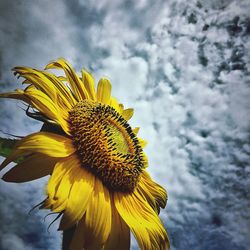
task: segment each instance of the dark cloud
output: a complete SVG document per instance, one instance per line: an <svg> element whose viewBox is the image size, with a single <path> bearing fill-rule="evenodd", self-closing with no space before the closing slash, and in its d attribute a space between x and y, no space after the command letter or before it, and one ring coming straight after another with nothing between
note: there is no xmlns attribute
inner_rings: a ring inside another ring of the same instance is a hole
<svg viewBox="0 0 250 250"><path fill-rule="evenodd" d="M20 250L29 249L27 250L36 249L58 249L60 244L59 239L59 235L52 234L47 231L48 225L53 219L53 217L48 218L45 222L43 218L48 213L36 210L29 214L30 209L41 201L40 199L44 199L43 194L43 190L44 180L42 181L36 181L31 184L22 184L18 185L1 182L0 186L1 188L1 192L0 201L2 205L0 207L0 221L1 225L0 250L10 250L15 249ZM56 227L54 225L51 230L55 231ZM40 189L36 189L36 187L40 187Z"/></svg>

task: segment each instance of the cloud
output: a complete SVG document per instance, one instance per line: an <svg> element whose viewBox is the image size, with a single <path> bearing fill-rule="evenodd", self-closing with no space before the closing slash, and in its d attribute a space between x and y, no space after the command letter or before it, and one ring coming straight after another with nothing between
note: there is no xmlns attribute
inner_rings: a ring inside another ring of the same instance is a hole
<svg viewBox="0 0 250 250"><path fill-rule="evenodd" d="M55 232L59 223L55 223L50 230L50 234L47 230L49 224L53 219L53 215L44 220L44 218L48 212L36 209L32 213L28 214L31 208L41 202L45 198L44 191L44 186L46 182L45 177L44 179L18 185L11 183L0 182L1 194L0 201L2 205L0 207L0 220L1 226L0 249L6 250L19 249L17 250L32 249L46 249L48 246L52 249L59 249L60 245L60 239L61 235L58 233L56 234L51 232Z"/></svg>
<svg viewBox="0 0 250 250"><path fill-rule="evenodd" d="M1 15L1 28L0 30L2 39L0 44L1 50L1 67L2 81L9 82L10 69L17 65L30 65L30 66L43 68L50 60L55 59L61 56L67 58L71 61L76 60L78 51L75 45L76 30L72 24L71 19L67 17L67 9L63 1L54 1L52 7L49 1L38 1L35 3L32 1L14 1L10 3L6 1L1 1L1 9L4 9L3 15ZM12 77L12 83L16 82Z"/></svg>
<svg viewBox="0 0 250 250"><path fill-rule="evenodd" d="M24 245L26 244L21 240L23 239L18 238L16 235L10 234L5 234L7 235L2 235L2 248L5 249L15 249L20 250L29 249L33 249Z"/></svg>

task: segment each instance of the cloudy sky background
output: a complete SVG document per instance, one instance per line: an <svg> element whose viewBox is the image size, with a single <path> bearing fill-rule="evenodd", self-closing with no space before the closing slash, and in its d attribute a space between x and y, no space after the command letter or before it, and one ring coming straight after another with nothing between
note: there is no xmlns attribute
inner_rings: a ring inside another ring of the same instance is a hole
<svg viewBox="0 0 250 250"><path fill-rule="evenodd" d="M27 0L0 0L0 92L15 89L21 81L17 80L10 71L13 66L29 66L42 69L49 61L64 57L79 71L83 67L93 73L96 80L103 76L108 77L113 84L113 94L127 107L135 107L135 113L131 125L141 127L139 135L149 142L145 150L148 155L150 163L149 170L153 177L168 190L169 200L166 209L160 213L170 237L172 250L198 249L213 250L233 249L246 250L250 243L249 237L250 221L250 177L249 157L250 151L249 138L250 116L250 76L249 72L250 60L250 4L248 0L193 0L163 1L157 0L121 1L73 0L69 1ZM47 211L35 211L28 216L29 209L44 199L44 188L47 178L25 184L11 184L0 181L0 250L60 249L61 239L55 223L47 233L48 224L54 219L53 215L44 220ZM42 125L24 116L24 105L20 102L0 100L0 131L23 136L39 130ZM137 249L135 242L131 249Z"/></svg>

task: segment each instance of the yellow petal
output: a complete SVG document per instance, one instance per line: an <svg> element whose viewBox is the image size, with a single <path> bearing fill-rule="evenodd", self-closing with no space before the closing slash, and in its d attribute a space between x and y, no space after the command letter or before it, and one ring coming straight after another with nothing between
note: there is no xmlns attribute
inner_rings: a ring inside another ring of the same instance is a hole
<svg viewBox="0 0 250 250"><path fill-rule="evenodd" d="M134 113L134 109L130 108L128 109L123 110L122 115L127 121L130 120Z"/></svg>
<svg viewBox="0 0 250 250"><path fill-rule="evenodd" d="M48 96L41 91L37 89L32 85L30 85L25 91L25 96L30 99L30 104L35 108L45 115L47 117L59 124L64 130L65 132L69 134L68 122L68 110L63 110L58 107Z"/></svg>
<svg viewBox="0 0 250 250"><path fill-rule="evenodd" d="M124 105L123 104L119 104L119 105L121 112L122 113L124 109Z"/></svg>
<svg viewBox="0 0 250 250"><path fill-rule="evenodd" d="M24 156L31 153L41 153L47 155L51 157L66 157L74 153L75 149L72 143L72 141L64 136L61 136L53 133L45 132L39 132L27 136L18 142L15 146L13 153L4 160L0 167L0 170L16 159L21 156Z"/></svg>
<svg viewBox="0 0 250 250"><path fill-rule="evenodd" d="M18 74L26 79L23 83L31 84L35 88L27 88L25 92L29 94L27 90L33 90L35 95L40 91L46 96L45 101L51 100L50 105L55 106L58 111L56 117L61 114L67 118L67 113L74 105L73 97L69 91L63 83L59 81L57 77L47 72L41 71L26 67L14 67L15 74Z"/></svg>
<svg viewBox="0 0 250 250"><path fill-rule="evenodd" d="M94 182L94 175L80 166L79 159L77 163L79 167L70 173L70 178L72 183L72 187L68 198L67 205L65 209L63 217L60 224L60 229L64 230L71 227L72 226L78 222L82 217L86 210L93 194Z"/></svg>
<svg viewBox="0 0 250 250"><path fill-rule="evenodd" d="M67 100L71 106L72 108L77 102L73 96L69 89L63 82L62 77L58 76L58 77L48 72L43 72L49 80L53 83L56 88L58 93L62 93L60 95L62 103L63 101L64 103L66 99Z"/></svg>
<svg viewBox="0 0 250 250"><path fill-rule="evenodd" d="M45 94L41 91L37 89L33 86L29 86L29 88L26 88L25 92L25 96L26 96L31 100L29 101L33 104L32 106L53 120L57 120L58 110L54 102Z"/></svg>
<svg viewBox="0 0 250 250"><path fill-rule="evenodd" d="M9 98L14 99L21 100L29 104L30 104L30 102L29 98L28 98L24 95L24 91L20 89L17 89L16 91L5 93L0 93L0 98Z"/></svg>
<svg viewBox="0 0 250 250"><path fill-rule="evenodd" d="M57 77L59 81L60 80L62 82L67 82L67 78L64 76L59 76Z"/></svg>
<svg viewBox="0 0 250 250"><path fill-rule="evenodd" d="M93 193L89 201L88 207L86 213L86 219L85 221L86 225L86 229L92 233L93 237L89 242L85 249L91 248L90 249L96 245L101 245L105 243L110 233L111 227L111 208L109 191L107 189L98 178L95 178L95 184Z"/></svg>
<svg viewBox="0 0 250 250"><path fill-rule="evenodd" d="M74 166L74 161L73 163L74 158L73 154L72 156L67 157L59 160L56 164L53 171L52 175L48 182L47 189L47 193L49 198L48 201L51 201L50 205L53 205L55 202L55 195L59 187L60 183L62 179Z"/></svg>
<svg viewBox="0 0 250 250"><path fill-rule="evenodd" d="M133 193L129 194L119 193L115 193L114 196L115 205L120 215L129 227L136 238L141 249L144 250L152 250L157 249L162 250L169 249L169 241L168 236L158 216L145 199L135 190Z"/></svg>
<svg viewBox="0 0 250 250"><path fill-rule="evenodd" d="M96 98L96 94L94 84L94 80L91 74L86 71L82 70L82 80L85 87L88 93L90 99L94 100L95 102Z"/></svg>
<svg viewBox="0 0 250 250"><path fill-rule="evenodd" d="M108 239L104 246L104 250L111 250L115 249L124 250L129 250L130 248L130 230L126 223L123 220L118 213L113 202L112 203L112 222L111 231Z"/></svg>
<svg viewBox="0 0 250 250"><path fill-rule="evenodd" d="M97 101L102 102L100 103L108 104L106 105L110 104L111 93L111 89L112 87L110 81L106 79L100 79L99 83L98 81L97 94Z"/></svg>
<svg viewBox="0 0 250 250"><path fill-rule="evenodd" d="M56 158L52 158L41 154L35 154L28 157L14 167L3 176L3 180L4 180L8 182L17 182L17 183L30 181L43 177L52 173L55 164L57 160Z"/></svg>
<svg viewBox="0 0 250 250"><path fill-rule="evenodd" d="M139 138L138 139L140 144L143 149L147 144L147 141L143 139Z"/></svg>
<svg viewBox="0 0 250 250"><path fill-rule="evenodd" d="M51 191L50 193L48 192L49 196L53 199L51 209L55 212L60 212L66 209L67 206L69 205L70 199L69 200L71 190L72 190L75 178L74 177L80 168L80 164L78 159L76 155L75 156L74 154L70 156L61 160L60 165L61 163L61 167L59 165L59 169L62 168L64 169L63 171L64 172L62 178L56 180L56 177L52 176L56 181L52 186L52 187L55 192L53 194L53 198ZM60 173L54 173L53 171L53 175L59 175L60 177ZM64 171L66 168L67 171Z"/></svg>
<svg viewBox="0 0 250 250"><path fill-rule="evenodd" d="M18 74L26 79L23 83L33 84L35 87L41 90L54 101L56 101L57 95L56 90L54 86L43 74L43 73L37 70L31 68L25 67L17 67L15 68L14 69L15 73Z"/></svg>
<svg viewBox="0 0 250 250"><path fill-rule="evenodd" d="M16 146L18 150L34 152L40 153L53 157L66 157L74 153L75 149L71 140L67 137L52 133L48 132L39 132L27 136L20 141Z"/></svg>
<svg viewBox="0 0 250 250"><path fill-rule="evenodd" d="M148 162L148 158L144 152L142 152L143 165L145 169L146 168L147 168L149 164Z"/></svg>
<svg viewBox="0 0 250 250"><path fill-rule="evenodd" d="M110 102L110 106L114 108L117 112L121 114L121 110L118 102L114 97L111 97Z"/></svg>
<svg viewBox="0 0 250 250"><path fill-rule="evenodd" d="M80 78L75 72L70 64L63 58L59 58L58 60L47 65L45 69L52 69L54 68L59 69L63 69L76 99L78 101L85 99L89 99L88 93Z"/></svg>
<svg viewBox="0 0 250 250"><path fill-rule="evenodd" d="M138 191L143 195L144 195L147 200L153 209L158 213L160 212L160 207L163 208L165 208L167 201L167 193L165 189L161 186L152 180L149 174L144 170L143 169L139 183L138 187Z"/></svg>
<svg viewBox="0 0 250 250"><path fill-rule="evenodd" d="M47 117L59 124L63 128L65 132L69 134L68 121L67 123L68 117L68 112L69 111L60 109L48 96L41 91L37 89L32 85L31 85L25 89L25 91L18 89L15 91L7 93L4 93L0 94L0 98L10 98L24 101L42 113Z"/></svg>
<svg viewBox="0 0 250 250"><path fill-rule="evenodd" d="M135 127L133 130L133 133L137 135L139 131L140 128L139 127Z"/></svg>

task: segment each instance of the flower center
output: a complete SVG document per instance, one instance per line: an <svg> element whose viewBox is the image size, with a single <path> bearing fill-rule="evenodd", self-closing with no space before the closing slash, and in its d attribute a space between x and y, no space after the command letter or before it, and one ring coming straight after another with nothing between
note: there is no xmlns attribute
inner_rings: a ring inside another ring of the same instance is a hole
<svg viewBox="0 0 250 250"><path fill-rule="evenodd" d="M127 122L115 109L110 106L88 100L83 100L76 105L70 112L71 131L73 139L82 167L86 168L94 174L110 189L115 191L132 192L136 186L141 172L144 165L142 149L136 136Z"/></svg>

